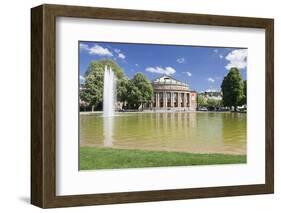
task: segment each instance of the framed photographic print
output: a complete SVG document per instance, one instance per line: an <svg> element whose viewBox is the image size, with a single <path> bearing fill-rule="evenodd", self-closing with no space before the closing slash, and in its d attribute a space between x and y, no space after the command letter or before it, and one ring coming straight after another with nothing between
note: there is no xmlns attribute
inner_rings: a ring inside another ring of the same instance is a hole
<svg viewBox="0 0 281 213"><path fill-rule="evenodd" d="M42 208L170 200L273 193L274 189L274 54L274 19L191 14L57 5L42 5L31 9L31 115L31 203Z"/></svg>

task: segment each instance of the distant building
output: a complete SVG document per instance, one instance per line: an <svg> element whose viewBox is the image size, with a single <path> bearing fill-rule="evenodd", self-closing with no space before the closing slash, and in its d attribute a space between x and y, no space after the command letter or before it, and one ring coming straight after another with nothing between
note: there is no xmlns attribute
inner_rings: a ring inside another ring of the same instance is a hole
<svg viewBox="0 0 281 213"><path fill-rule="evenodd" d="M221 91L211 90L207 90L203 92L198 93L200 94L197 94L203 96L206 101L212 99L212 100L216 100L221 101L222 99L222 93Z"/></svg>
<svg viewBox="0 0 281 213"><path fill-rule="evenodd" d="M156 109L157 110L182 110L180 111L187 110L194 111L197 107L197 95L196 91L191 91L189 88L188 84L186 84L175 79L169 76L162 76L152 81L153 91L154 89L154 95L152 104L152 108Z"/></svg>

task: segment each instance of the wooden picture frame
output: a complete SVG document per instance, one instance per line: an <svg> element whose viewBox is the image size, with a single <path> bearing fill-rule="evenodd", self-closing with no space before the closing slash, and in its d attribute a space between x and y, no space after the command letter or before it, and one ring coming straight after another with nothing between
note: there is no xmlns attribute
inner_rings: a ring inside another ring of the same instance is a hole
<svg viewBox="0 0 281 213"><path fill-rule="evenodd" d="M44 208L91 205L125 203L200 198L245 195L273 193L274 189L274 73L274 23L273 19L256 18L225 16L192 14L148 11L119 9L99 8L74 6L56 5L42 5L31 9L31 204ZM265 179L265 184L225 186L201 188L127 192L61 196L56 196L56 39L56 17L90 18L101 19L168 23L237 27L258 28L265 29L266 39L266 70L266 117L265 121L266 131L265 144L266 142L265 154L266 158Z"/></svg>

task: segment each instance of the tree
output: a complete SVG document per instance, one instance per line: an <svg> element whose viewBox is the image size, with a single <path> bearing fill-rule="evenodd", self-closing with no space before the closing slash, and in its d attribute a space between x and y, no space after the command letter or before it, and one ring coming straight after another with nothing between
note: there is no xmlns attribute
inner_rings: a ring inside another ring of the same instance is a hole
<svg viewBox="0 0 281 213"><path fill-rule="evenodd" d="M96 109L97 108L102 108L103 90L103 84L104 72L105 66L110 66L114 72L117 78L117 99L123 99L125 95L127 92L127 86L126 84L128 80L123 71L119 66L117 63L112 60L108 59L101 59L103 60L92 61L89 65L85 74L85 82L83 86L84 87L82 91L80 93L80 97L81 101L85 102L92 106Z"/></svg>
<svg viewBox="0 0 281 213"><path fill-rule="evenodd" d="M148 103L152 101L153 94L153 90L152 86L150 82L147 78L143 73L136 73L134 77L128 82L128 92L127 97L128 103L130 108L138 108L145 103Z"/></svg>
<svg viewBox="0 0 281 213"><path fill-rule="evenodd" d="M85 77L92 75L96 73L104 73L104 70L105 66L110 66L114 72L118 80L124 77L124 72L120 66L114 61L110 59L102 59L100 60L92 61L89 65L85 74Z"/></svg>
<svg viewBox="0 0 281 213"><path fill-rule="evenodd" d="M223 83L222 81L221 87L223 95L223 102L225 106L230 107L234 107L234 110L237 111L237 106L239 106L240 105L243 98L244 91L243 90L244 86L242 77L239 70L236 68L231 68L228 74L224 78Z"/></svg>
<svg viewBox="0 0 281 213"><path fill-rule="evenodd" d="M216 108L221 106L222 105L222 101L217 99L211 98L210 97L207 101L207 105L208 109L212 111L216 109Z"/></svg>
<svg viewBox="0 0 281 213"><path fill-rule="evenodd" d="M241 104L239 105L246 105L247 103L247 82L245 79L243 82L243 97L241 101Z"/></svg>
<svg viewBox="0 0 281 213"><path fill-rule="evenodd" d="M126 102L127 100L128 90L128 86L129 80L126 76L118 80L117 85L117 100L121 102Z"/></svg>
<svg viewBox="0 0 281 213"><path fill-rule="evenodd" d="M198 94L197 99L197 106L200 107L206 107L207 105L207 101L205 97L203 96L205 95Z"/></svg>

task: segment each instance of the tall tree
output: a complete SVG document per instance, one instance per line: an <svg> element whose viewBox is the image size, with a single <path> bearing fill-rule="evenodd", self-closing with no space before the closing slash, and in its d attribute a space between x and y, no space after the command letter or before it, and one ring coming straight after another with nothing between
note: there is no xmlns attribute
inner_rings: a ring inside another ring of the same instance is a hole
<svg viewBox="0 0 281 213"><path fill-rule="evenodd" d="M197 103L198 107L206 107L207 105L207 101L205 97L203 96L205 95L199 94L197 96Z"/></svg>
<svg viewBox="0 0 281 213"><path fill-rule="evenodd" d="M103 84L104 72L105 66L110 66L114 72L117 78L117 97L118 99L122 99L126 93L127 92L126 88L127 88L126 84L128 80L123 71L119 66L117 63L112 60L108 59L101 59L103 60L92 61L89 65L85 74L85 81L83 86L83 90L80 93L80 99L84 102L92 106L96 109L102 107L103 91Z"/></svg>
<svg viewBox="0 0 281 213"><path fill-rule="evenodd" d="M118 80L117 85L117 100L121 102L126 102L127 100L128 90L129 78L128 80L127 76L126 76L122 77L122 78Z"/></svg>
<svg viewBox="0 0 281 213"><path fill-rule="evenodd" d="M132 108L138 108L145 103L148 103L152 101L153 93L153 89L151 83L143 73L136 73L134 77L129 81L128 86L128 95L127 97L129 106Z"/></svg>
<svg viewBox="0 0 281 213"><path fill-rule="evenodd" d="M239 70L236 68L231 68L228 74L224 78L223 83L222 81L221 87L223 94L223 102L225 106L230 107L234 107L234 110L237 111L237 106L241 105L241 102L243 98L244 92L243 90L244 88L243 80Z"/></svg>
<svg viewBox="0 0 281 213"><path fill-rule="evenodd" d="M243 105L247 104L247 82L245 79L243 82L243 96L242 100L241 105Z"/></svg>

